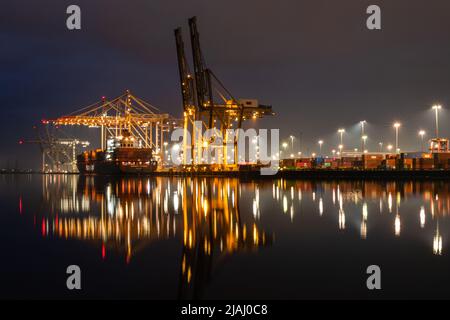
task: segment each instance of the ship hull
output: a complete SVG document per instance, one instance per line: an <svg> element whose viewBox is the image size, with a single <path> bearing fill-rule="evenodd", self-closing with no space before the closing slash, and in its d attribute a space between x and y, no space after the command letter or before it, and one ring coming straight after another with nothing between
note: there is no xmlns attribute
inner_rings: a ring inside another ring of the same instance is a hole
<svg viewBox="0 0 450 320"><path fill-rule="evenodd" d="M85 152L77 157L77 166L80 174L150 174L156 171L157 167L157 162L152 159L151 149L137 148L119 148L108 156L104 151L98 150Z"/></svg>
<svg viewBox="0 0 450 320"><path fill-rule="evenodd" d="M93 162L78 162L77 165L80 174L150 174L156 171L157 167L157 164L141 165L121 165L118 163L111 161L97 161Z"/></svg>

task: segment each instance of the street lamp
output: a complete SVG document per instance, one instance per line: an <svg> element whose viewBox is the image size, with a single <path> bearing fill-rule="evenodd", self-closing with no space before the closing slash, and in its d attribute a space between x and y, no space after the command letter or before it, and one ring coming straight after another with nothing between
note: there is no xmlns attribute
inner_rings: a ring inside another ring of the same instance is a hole
<svg viewBox="0 0 450 320"><path fill-rule="evenodd" d="M291 143L291 148L293 152L294 146L294 138L296 138L292 135L290 135Z"/></svg>
<svg viewBox="0 0 450 320"><path fill-rule="evenodd" d="M380 152L382 152L383 144L383 142L379 142L380 150Z"/></svg>
<svg viewBox="0 0 450 320"><path fill-rule="evenodd" d="M342 129L338 129L338 133L340 134L340 145L344 146L343 145L343 134L345 133L345 129L341 128Z"/></svg>
<svg viewBox="0 0 450 320"><path fill-rule="evenodd" d="M362 120L361 122L360 120L361 130L361 136L364 135L364 129L366 123L368 123L364 120Z"/></svg>
<svg viewBox="0 0 450 320"><path fill-rule="evenodd" d="M286 149L288 145L285 141L284 143L283 141L282 146L285 150Z"/></svg>
<svg viewBox="0 0 450 320"><path fill-rule="evenodd" d="M398 122L395 122L393 126L395 129L395 149L398 154L399 147L399 143L398 139L399 127L402 125Z"/></svg>
<svg viewBox="0 0 450 320"><path fill-rule="evenodd" d="M362 138L365 134L365 130L364 132L366 122L367 121L364 120L360 121L361 131L361 140ZM362 141L361 144L362 142L362 150L364 150L364 146Z"/></svg>
<svg viewBox="0 0 450 320"><path fill-rule="evenodd" d="M319 140L318 142L319 146L319 152L320 150L319 155L322 155L322 150L323 140Z"/></svg>
<svg viewBox="0 0 450 320"><path fill-rule="evenodd" d="M368 137L367 135L363 135L362 138L362 152L365 152L366 151L365 147L366 145L366 141Z"/></svg>
<svg viewBox="0 0 450 320"><path fill-rule="evenodd" d="M426 133L424 130L420 130L418 133L421 138L421 150L423 153L424 149L424 137Z"/></svg>
<svg viewBox="0 0 450 320"><path fill-rule="evenodd" d="M438 122L439 110L442 108L441 105L435 105L431 108L435 111L435 130L436 138L439 138L439 129Z"/></svg>
<svg viewBox="0 0 450 320"><path fill-rule="evenodd" d="M391 151L393 147L390 143L387 147L388 151Z"/></svg>

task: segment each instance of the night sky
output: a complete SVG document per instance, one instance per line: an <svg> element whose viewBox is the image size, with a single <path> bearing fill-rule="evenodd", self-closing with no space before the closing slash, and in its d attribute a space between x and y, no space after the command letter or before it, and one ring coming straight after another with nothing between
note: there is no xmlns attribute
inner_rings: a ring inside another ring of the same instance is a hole
<svg viewBox="0 0 450 320"><path fill-rule="evenodd" d="M324 139L324 150L330 150L338 145L337 128L346 127L345 145L359 146L357 122L367 120L368 147L375 151L379 141L394 143L393 121L401 121L400 144L401 149L415 150L419 148L418 129L425 129L431 136L434 130L434 117L430 107L439 102L445 109L440 116L441 136L450 136L447 126L450 116L450 3L446 0L369 0L277 0L212 0L196 1L149 0L129 1L107 0L2 1L0 13L0 89L2 113L0 167L17 162L20 167L40 168L40 158L37 145L17 145L20 138L33 138L32 126L44 118L53 118L73 111L99 100L101 96L114 97L129 89L138 96L176 117L181 117L181 101L173 29L182 25L190 61L187 18L197 15L203 53L208 65L236 97L258 98L261 103L273 105L276 116L261 122L260 127L281 128L281 137L302 135L302 151L317 151L317 140ZM366 7L375 3L382 8L382 30L372 32L366 28ZM69 32L66 27L66 7L71 4L80 5L82 13L82 30ZM93 130L88 135L95 138Z"/></svg>

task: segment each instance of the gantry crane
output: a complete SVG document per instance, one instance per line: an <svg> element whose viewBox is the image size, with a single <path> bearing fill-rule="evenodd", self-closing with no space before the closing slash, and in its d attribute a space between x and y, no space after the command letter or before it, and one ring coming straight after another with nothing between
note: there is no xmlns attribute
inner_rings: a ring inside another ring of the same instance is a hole
<svg viewBox="0 0 450 320"><path fill-rule="evenodd" d="M152 148L154 154L158 160L163 159L164 133L170 131L170 129L180 126L180 120L172 117L168 113L163 113L157 108L137 97L128 90L123 94L111 100L107 100L104 96L100 101L65 116L60 117L49 122L55 125L69 125L84 126L100 129L100 146L103 151L108 147L108 143L121 136L125 130L138 139L140 148Z"/></svg>
<svg viewBox="0 0 450 320"><path fill-rule="evenodd" d="M191 17L189 21L190 36L194 69L194 74L190 72L185 53L181 28L175 29L175 35L180 79L184 116L184 128L186 133L191 127L191 153L193 164L203 164L208 160L202 159L203 148L213 142L220 152L219 164L225 167L236 168L239 162L237 148L238 136L234 135L233 139L234 161L230 164L230 158L227 154L227 145L229 144L228 129L232 128L234 123L237 129L242 128L243 121L252 118L254 119L273 114L271 106L261 105L254 99L236 99L225 87L215 74L206 65L201 49L196 17ZM221 141L207 141L201 140L202 135L198 128L193 124L199 120L202 124L200 131L204 128L216 130L220 132ZM183 161L187 166L187 142L183 143Z"/></svg>
<svg viewBox="0 0 450 320"><path fill-rule="evenodd" d="M36 138L29 140L20 140L19 144L30 143L38 144L41 150L42 158L42 165L41 169L43 173L48 172L70 172L74 173L78 171L76 163L76 154L77 146L86 147L90 144L88 141L83 141L70 137L57 127L50 128L48 125L44 124L43 126L35 126Z"/></svg>

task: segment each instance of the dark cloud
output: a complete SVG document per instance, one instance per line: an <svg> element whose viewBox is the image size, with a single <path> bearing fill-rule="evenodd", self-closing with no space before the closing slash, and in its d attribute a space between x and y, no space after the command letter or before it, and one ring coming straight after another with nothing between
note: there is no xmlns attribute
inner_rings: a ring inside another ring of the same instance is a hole
<svg viewBox="0 0 450 320"><path fill-rule="evenodd" d="M445 0L426 1L422 0L370 1L357 0L335 1L328 0L288 1L251 0L205 1L144 0L128 1L31 1L17 0L2 4L0 16L1 69L0 80L3 115L9 120L2 126L1 161L18 157L39 161L38 155L23 147L19 150L16 142L21 137L32 134L30 127L44 117L53 117L72 111L97 100L101 95L114 96L129 88L149 102L175 115L181 113L173 29L182 25L187 42L187 17L198 15L202 45L207 62L236 96L257 97L263 102L274 106L278 116L262 123L267 126L282 127L282 136L302 134L312 151L319 136L330 145L337 142L336 128L343 126L349 128L359 120L366 119L371 123L370 139L374 146L379 140L392 141L390 126L393 120L403 121L402 141L406 148L414 148L417 144L416 130L421 126L432 132L432 118L427 109L433 102L440 102L450 109L449 89L450 85L450 44L448 40L450 25L450 3ZM82 7L82 31L70 32L65 27L65 7L75 3ZM370 32L365 27L365 9L371 3L382 7L382 30Z"/></svg>

